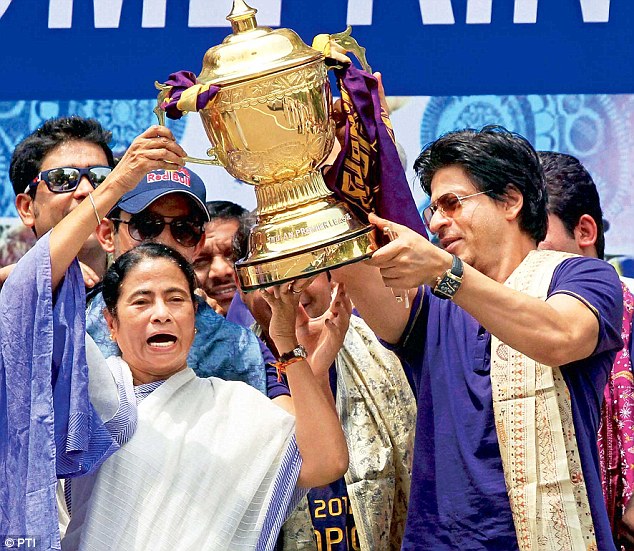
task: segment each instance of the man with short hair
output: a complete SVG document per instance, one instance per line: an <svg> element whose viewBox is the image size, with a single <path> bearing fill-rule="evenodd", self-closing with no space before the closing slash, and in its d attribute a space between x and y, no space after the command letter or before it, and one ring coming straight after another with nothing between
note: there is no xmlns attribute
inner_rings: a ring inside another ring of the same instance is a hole
<svg viewBox="0 0 634 551"><path fill-rule="evenodd" d="M617 354L604 394L599 433L599 455L604 496L615 542L623 543L629 549L633 548L634 531L630 528L632 521L624 517L634 489L634 421L631 414L634 409L634 383L631 358L632 350L632 320L634 313L634 296L623 282L624 309L622 331L624 346ZM592 177L578 159L570 155L542 150L539 155L543 167L548 195L548 232L539 249L564 251L594 258L604 258L604 220L598 192ZM622 541L625 536L630 542ZM633 509L628 516L634 514Z"/></svg>
<svg viewBox="0 0 634 551"><path fill-rule="evenodd" d="M149 172L132 191L125 194L97 228L97 236L105 251L113 254L115 259L141 242L154 241L167 245L175 249L191 262L202 249L205 241L204 224L210 219L205 205L206 192L205 185L198 175L186 168L172 171L161 170ZM244 381L267 395L267 381L265 367L257 340L251 332L226 320L215 312L205 301L199 299L196 315L196 334L188 359L188 365L201 377L217 376L226 380ZM116 345L110 338L103 312L105 305L99 289L87 306L87 331L93 338L105 357L118 353Z"/></svg>
<svg viewBox="0 0 634 551"><path fill-rule="evenodd" d="M194 267L201 287L208 297L215 301L221 308L221 313L225 315L236 292L236 285L234 275L234 267L236 259L234 240L248 234L252 220L249 211L237 204L229 201L211 201L207 203L210 219L205 226L206 239L203 248L194 261Z"/></svg>
<svg viewBox="0 0 634 551"><path fill-rule="evenodd" d="M114 166L113 153L109 146L111 133L104 130L97 120L73 116L50 119L16 146L11 158L9 174L16 197L15 202L17 211L24 225L31 228L36 238L40 238L81 202L111 171ZM78 256L86 279L92 279L95 284L106 270L106 256L94 235L83 246ZM4 281L14 266L3 267L0 282Z"/></svg>
<svg viewBox="0 0 634 551"><path fill-rule="evenodd" d="M605 250L604 223L603 214L597 189L591 176L579 160L568 154L541 150L538 154L543 167L548 198L548 232L539 247L546 250L559 250L581 255L603 259Z"/></svg>
<svg viewBox="0 0 634 551"><path fill-rule="evenodd" d="M346 282L347 291L367 324L412 368L418 407L411 493L403 549L451 550L614 549L601 491L596 445L600 400L615 353L621 346L622 291L614 268L599 260L536 250L547 230L546 198L542 170L536 152L524 138L498 127L450 132L424 148L414 167L431 202L423 215L430 231L438 236L441 249L405 226L371 215L369 220L382 231L389 227L398 237L375 252L371 260L332 272L335 278ZM392 289L409 290L411 307L407 309L392 296Z"/></svg>

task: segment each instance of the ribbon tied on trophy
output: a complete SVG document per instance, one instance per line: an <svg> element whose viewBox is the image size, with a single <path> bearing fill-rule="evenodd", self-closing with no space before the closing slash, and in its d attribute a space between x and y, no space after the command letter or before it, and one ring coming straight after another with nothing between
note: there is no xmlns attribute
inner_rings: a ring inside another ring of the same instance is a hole
<svg viewBox="0 0 634 551"><path fill-rule="evenodd" d="M193 111L198 111L204 109L215 96L220 88L211 84L198 84L196 78L195 74L189 71L182 70L171 74L166 82L161 84L157 82L155 85L161 92L159 95L159 103L154 111L160 119L162 111L171 119L175 120L180 119L183 115ZM160 124L165 124L163 119Z"/></svg>

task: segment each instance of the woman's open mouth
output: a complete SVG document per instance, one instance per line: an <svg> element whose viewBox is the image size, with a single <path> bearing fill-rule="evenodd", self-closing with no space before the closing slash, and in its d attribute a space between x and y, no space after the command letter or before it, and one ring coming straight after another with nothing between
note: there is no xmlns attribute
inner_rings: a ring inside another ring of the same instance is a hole
<svg viewBox="0 0 634 551"><path fill-rule="evenodd" d="M177 342L177 338L173 335L166 333L161 333L150 336L147 340L148 345L154 348L161 349L168 348L172 346Z"/></svg>

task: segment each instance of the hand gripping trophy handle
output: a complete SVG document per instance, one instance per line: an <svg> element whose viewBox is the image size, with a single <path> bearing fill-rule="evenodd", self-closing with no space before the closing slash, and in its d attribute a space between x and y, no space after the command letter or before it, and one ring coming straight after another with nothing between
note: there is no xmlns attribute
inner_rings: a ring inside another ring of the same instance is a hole
<svg viewBox="0 0 634 551"><path fill-rule="evenodd" d="M155 81L155 86L159 92L156 105L153 111L157 118L159 126L166 126L165 116L166 116L165 110L163 107L165 101L172 87ZM215 147L211 147L207 151L208 158L206 159L188 156L184 157L184 161L200 164L225 167L220 160Z"/></svg>

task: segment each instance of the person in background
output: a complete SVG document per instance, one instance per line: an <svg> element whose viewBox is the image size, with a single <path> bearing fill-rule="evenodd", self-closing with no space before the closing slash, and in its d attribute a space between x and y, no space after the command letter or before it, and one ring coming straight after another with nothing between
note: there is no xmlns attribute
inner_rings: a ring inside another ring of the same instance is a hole
<svg viewBox="0 0 634 551"><path fill-rule="evenodd" d="M19 220L15 223L10 225L0 227L0 266L5 267L0 269L0 283L6 280L12 269L14 264L35 244L36 239L31 229L24 225ZM2 274L4 271L6 275L3 278Z"/></svg>
<svg viewBox="0 0 634 551"><path fill-rule="evenodd" d="M210 220L205 203L206 189L200 177L192 171L184 167L177 170L158 170L147 173L133 190L125 194L97 228L97 236L104 250L116 258L142 242L153 241L170 246L192 262L203 248L205 240L204 224ZM219 315L203 299L198 299L196 314L197 331L188 359L188 364L199 377L215 376L228 380L244 381L267 395L267 374L257 340L251 332ZM118 352L118 348L111 339L103 313L105 306L102 293L97 291L87 307L87 330L106 358ZM270 378L277 378L273 370Z"/></svg>
<svg viewBox="0 0 634 551"><path fill-rule="evenodd" d="M219 313L225 315L236 291L236 285L234 275L235 256L234 239L240 239L244 235L248 235L251 219L249 212L238 204L228 201L210 201L206 203L209 213L210 221L205 224L206 239L202 250L198 253L194 262L194 268L201 287L207 296L218 304L220 308Z"/></svg>
<svg viewBox="0 0 634 551"><path fill-rule="evenodd" d="M17 145L12 155L9 170L9 176L16 196L15 205L23 224L32 230L35 237L39 238L51 229L79 204L98 185L103 182L114 166L114 157L110 147L111 133L103 129L98 121L75 116L49 119ZM78 256L87 286L92 287L99 281L106 269L106 255L94 234L84 244ZM4 281L14 266L10 265L0 269L0 284Z"/></svg>
<svg viewBox="0 0 634 551"><path fill-rule="evenodd" d="M634 377L632 369L632 321L634 313L634 297L627 285L623 283L624 312L621 336L625 345L617 354L604 392L598 440L603 492L615 542L628 550L634 549L634 509L628 510L634 488ZM579 160L570 155L548 151L540 151L539 156L544 172L548 197L548 231L545 238L539 245L540 249L564 251L584 256L603 259L605 246L603 215L598 191L591 176Z"/></svg>

